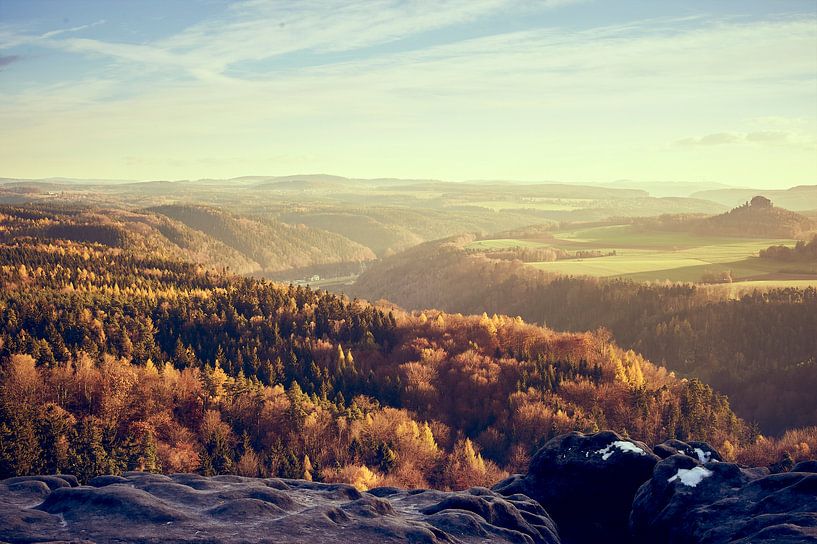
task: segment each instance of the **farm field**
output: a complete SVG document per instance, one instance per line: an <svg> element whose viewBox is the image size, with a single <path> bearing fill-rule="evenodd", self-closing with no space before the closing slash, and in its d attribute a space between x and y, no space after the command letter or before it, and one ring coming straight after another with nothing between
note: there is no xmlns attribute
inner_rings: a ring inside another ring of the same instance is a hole
<svg viewBox="0 0 817 544"><path fill-rule="evenodd" d="M615 225L554 232L552 240L514 240L510 239L480 240L468 245L468 249L487 250L497 249L551 247L572 251L585 250L615 251L615 255L600 257L528 263L536 268L561 274L628 278L640 281L668 281L699 282L709 275L730 272L734 281L772 283L776 286L792 286L817 285L817 263L783 263L757 258L758 252L772 245L794 245L795 240L777 239L752 239L716 236L701 236L685 232L639 231L628 225Z"/></svg>
<svg viewBox="0 0 817 544"><path fill-rule="evenodd" d="M604 202L590 199L565 199L527 198L529 199L506 200L464 201L459 204L482 207L494 211L521 209L533 209L545 211L566 211L590 208L595 206L599 206Z"/></svg>

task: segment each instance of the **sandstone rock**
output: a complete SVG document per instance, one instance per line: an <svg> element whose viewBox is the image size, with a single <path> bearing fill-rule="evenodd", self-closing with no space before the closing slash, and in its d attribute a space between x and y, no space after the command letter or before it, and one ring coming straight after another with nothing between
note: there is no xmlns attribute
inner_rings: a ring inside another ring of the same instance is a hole
<svg viewBox="0 0 817 544"><path fill-rule="evenodd" d="M554 519L565 542L575 543L618 542L627 540L630 506L637 489L651 477L653 469L659 459L646 444L625 439L613 432L606 431L593 434L574 432L556 437L543 446L531 460L527 476L515 475L496 485L493 489L505 495L522 494L537 500Z"/></svg>
<svg viewBox="0 0 817 544"><path fill-rule="evenodd" d="M653 447L653 452L662 459L678 454L682 454L693 458L702 463L713 461L723 462L723 458L715 449L706 442L694 441L685 442L675 439L671 439Z"/></svg>
<svg viewBox="0 0 817 544"><path fill-rule="evenodd" d="M802 461L798 463L792 468L792 472L806 472L817 473L817 460L810 460L806 461Z"/></svg>
<svg viewBox="0 0 817 544"><path fill-rule="evenodd" d="M716 544L723 543L775 542L790 543L817 542L817 474L802 472L772 474L766 469L747 469L731 463L708 462L703 464L686 455L674 455L660 462L656 467L652 478L640 488L633 503L631 526L636 543L665 542L669 544L696 543Z"/></svg>
<svg viewBox="0 0 817 544"><path fill-rule="evenodd" d="M555 524L538 503L523 495L504 496L482 487L460 492L383 488L364 493L347 484L326 484L297 480L261 479L232 476L209 478L193 474L174 474L169 476L132 472L119 477L103 476L93 480L94 486L75 487L48 477L26 477L0 483L0 541L15 542L47 541L86 542L195 542L356 543L360 542L452 544L479 542L559 544Z"/></svg>
<svg viewBox="0 0 817 544"><path fill-rule="evenodd" d="M53 514L61 514L66 520L75 521L93 518L155 524L185 520L187 516L172 506L144 491L121 485L112 485L99 488L81 486L77 488L61 488L53 491L37 509Z"/></svg>
<svg viewBox="0 0 817 544"><path fill-rule="evenodd" d="M11 485L16 483L30 481L37 481L45 483L50 488L48 489L53 490L64 487L73 487L71 481L60 476L56 475L37 475L33 476L22 476L5 479L1 483L7 485Z"/></svg>
<svg viewBox="0 0 817 544"><path fill-rule="evenodd" d="M123 477L114 475L103 475L92 478L87 484L93 487L103 487L109 485L120 483L129 483L129 480Z"/></svg>

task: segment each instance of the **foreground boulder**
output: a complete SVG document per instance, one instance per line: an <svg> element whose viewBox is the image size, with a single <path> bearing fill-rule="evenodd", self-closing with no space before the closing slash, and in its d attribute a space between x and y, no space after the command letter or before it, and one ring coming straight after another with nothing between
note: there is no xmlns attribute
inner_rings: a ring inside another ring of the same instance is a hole
<svg viewBox="0 0 817 544"><path fill-rule="evenodd" d="M682 454L697 460L702 463L713 461L723 462L723 459L719 452L707 443L699 441L693 441L685 442L675 439L671 439L653 447L653 452L662 459L678 454Z"/></svg>
<svg viewBox="0 0 817 544"><path fill-rule="evenodd" d="M633 503L631 527L635 542L646 543L664 542L669 544L770 543L798 543L817 542L817 474L808 472L793 472L772 475L766 468L745 469L735 464L712 461L703 464L689 455L678 454L666 458L657 465L652 478L640 488Z"/></svg>
<svg viewBox="0 0 817 544"><path fill-rule="evenodd" d="M521 493L538 501L556 522L563 540L570 543L624 542L628 540L628 523L632 501L639 487L652 476L653 468L660 459L643 443L625 439L610 430L593 434L574 432L556 437L539 450L531 461L527 475L516 475L496 485L493 489L503 494Z"/></svg>
<svg viewBox="0 0 817 544"><path fill-rule="evenodd" d="M350 485L317 483L300 480L261 479L232 476L205 477L193 474L162 475L134 472L118 477L96 477L90 486L78 486L72 477L19 477L0 482L0 542L64 541L129 542L290 542L331 543L373 542L460 543L481 542L553 544L560 543L553 521L539 504L523 495L505 496L481 487L459 492L381 488L362 493Z"/></svg>

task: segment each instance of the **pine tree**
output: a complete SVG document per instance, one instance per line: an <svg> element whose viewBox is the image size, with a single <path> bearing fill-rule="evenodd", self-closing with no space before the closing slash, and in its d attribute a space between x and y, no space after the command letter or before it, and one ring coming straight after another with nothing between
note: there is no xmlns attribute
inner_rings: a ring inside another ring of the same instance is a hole
<svg viewBox="0 0 817 544"><path fill-rule="evenodd" d="M116 464L104 447L102 425L96 417L87 416L78 423L77 437L72 443L68 456L68 471L76 476L80 481L85 482L98 475L117 473Z"/></svg>
<svg viewBox="0 0 817 544"><path fill-rule="evenodd" d="M393 470L397 463L397 454L389 445L384 442L380 442L377 447L376 452L376 462L379 468L383 473L387 474Z"/></svg>

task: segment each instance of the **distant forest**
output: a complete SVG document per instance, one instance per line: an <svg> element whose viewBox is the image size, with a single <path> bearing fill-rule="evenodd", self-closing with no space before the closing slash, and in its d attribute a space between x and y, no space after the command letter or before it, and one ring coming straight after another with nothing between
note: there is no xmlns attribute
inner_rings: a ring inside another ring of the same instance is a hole
<svg viewBox="0 0 817 544"><path fill-rule="evenodd" d="M792 248L785 246L773 246L761 251L759 256L764 259L776 260L780 261L789 262L817 261L817 235L808 242L801 240Z"/></svg>

